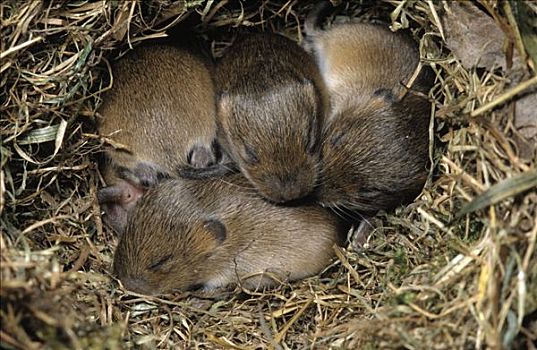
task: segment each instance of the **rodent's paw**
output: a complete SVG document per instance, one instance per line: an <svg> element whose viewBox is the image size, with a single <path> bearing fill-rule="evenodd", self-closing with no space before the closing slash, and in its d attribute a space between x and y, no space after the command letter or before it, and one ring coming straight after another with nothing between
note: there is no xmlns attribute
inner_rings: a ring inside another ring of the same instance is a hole
<svg viewBox="0 0 537 350"><path fill-rule="evenodd" d="M118 235L122 234L126 225L129 212L133 209L140 197L144 194L145 190L130 183L123 180L119 180L118 184L100 189L97 194L97 198L99 203L103 209L104 213L104 219L107 224L111 226Z"/></svg>
<svg viewBox="0 0 537 350"><path fill-rule="evenodd" d="M197 168L189 166L177 167L177 173L180 177L188 179L209 179L220 178L233 173L237 173L238 169L235 163L229 162L230 163L217 164L203 168Z"/></svg>
<svg viewBox="0 0 537 350"><path fill-rule="evenodd" d="M168 174L160 169L157 165L150 163L144 162L140 162L133 168L117 167L117 172L119 177L124 180L136 186L147 188L151 187L164 180L170 178Z"/></svg>

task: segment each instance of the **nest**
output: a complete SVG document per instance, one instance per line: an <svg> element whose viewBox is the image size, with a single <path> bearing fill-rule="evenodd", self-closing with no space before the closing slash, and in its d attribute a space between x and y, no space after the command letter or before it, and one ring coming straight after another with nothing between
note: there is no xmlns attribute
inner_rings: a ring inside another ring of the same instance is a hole
<svg viewBox="0 0 537 350"><path fill-rule="evenodd" d="M363 247L337 249L338 259L320 275L264 292L236 291L223 297L206 299L179 293L164 299L123 292L109 272L116 239L102 224L95 193L102 184L95 162L105 143L96 133L95 114L102 92L110 87L109 61L141 41L157 39L179 22L196 30L217 57L237 30L271 30L301 41L300 26L313 3L293 0L248 2L185 0L69 2L49 1L2 1L0 84L1 88L1 271L0 346L7 349L202 348L260 349L345 348L390 349L535 348L537 301L537 213L535 132L520 127L516 116L524 111L523 101L535 88L535 45L525 39L520 13L536 14L534 3L480 0L474 7L505 34L507 45L501 47L505 66L467 65L463 50L447 43L455 30L443 20L453 4L421 0L354 1L343 4L336 18L348 16L389 23L394 30L408 27L419 42L423 61L434 69L437 81L429 96L433 104L430 153L432 162L429 180L421 195L410 205L389 213L382 213L372 220L375 228Z"/></svg>

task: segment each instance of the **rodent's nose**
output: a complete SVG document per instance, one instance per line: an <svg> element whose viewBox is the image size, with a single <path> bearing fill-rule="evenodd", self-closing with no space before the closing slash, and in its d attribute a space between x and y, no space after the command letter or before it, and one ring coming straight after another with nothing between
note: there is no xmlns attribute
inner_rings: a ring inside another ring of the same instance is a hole
<svg viewBox="0 0 537 350"><path fill-rule="evenodd" d="M140 278L130 277L131 276L123 278L122 277L121 281L124 287L130 291L142 294L147 294L149 295L154 293L148 284L144 279Z"/></svg>
<svg viewBox="0 0 537 350"><path fill-rule="evenodd" d="M276 181L275 191L276 195L275 201L281 203L287 202L300 199L305 196L309 194L306 188L296 181L286 180L288 181Z"/></svg>

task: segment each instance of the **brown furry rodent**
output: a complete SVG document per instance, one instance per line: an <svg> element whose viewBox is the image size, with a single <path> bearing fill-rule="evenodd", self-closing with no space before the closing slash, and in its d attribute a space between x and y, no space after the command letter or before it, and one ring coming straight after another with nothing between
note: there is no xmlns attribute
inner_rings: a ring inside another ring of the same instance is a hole
<svg viewBox="0 0 537 350"><path fill-rule="evenodd" d="M293 41L280 35L264 33L254 33L239 38L217 64L215 81L219 98L217 116L221 134L220 143L244 174L264 197L273 202L281 203L304 197L312 191L316 182L319 165L320 130L327 107L327 96L314 59Z"/></svg>
<svg viewBox="0 0 537 350"><path fill-rule="evenodd" d="M337 25L324 32L315 28L320 9L313 11L306 23L305 30L308 37L305 46L315 54L322 75L330 95L331 110L324 127L322 148L323 166L319 181L318 196L321 204L335 208L372 213L382 209L387 210L413 199L421 190L427 178L428 149L428 132L430 105L426 98L406 89L402 84L408 82L418 65L420 57L415 43L406 35L392 32L379 25L356 23ZM411 89L427 93L432 83L430 72L423 69Z"/></svg>
<svg viewBox="0 0 537 350"><path fill-rule="evenodd" d="M113 270L127 289L147 294L156 294L179 290L201 289L206 291L239 283L246 289L277 285L270 275L283 279L295 280L316 274L329 264L334 255L333 245L342 243L342 235L345 231L335 216L323 208L314 206L287 207L271 204L255 193L250 183L239 174L208 180L174 179L166 180L149 189L133 210L115 252Z"/></svg>
<svg viewBox="0 0 537 350"><path fill-rule="evenodd" d="M103 96L103 103L99 110L102 117L99 127L100 134L127 148L108 148L106 154L106 160L101 168L108 187L99 192L98 197L104 208L111 226L122 226L126 218L126 213L136 202L146 188L154 184L161 178L174 175L178 169L187 166L198 168L205 168L215 164L218 157L216 146L216 102L213 82L211 77L213 66L195 51L185 47L158 44L148 46L138 47L119 60L113 67L113 88Z"/></svg>

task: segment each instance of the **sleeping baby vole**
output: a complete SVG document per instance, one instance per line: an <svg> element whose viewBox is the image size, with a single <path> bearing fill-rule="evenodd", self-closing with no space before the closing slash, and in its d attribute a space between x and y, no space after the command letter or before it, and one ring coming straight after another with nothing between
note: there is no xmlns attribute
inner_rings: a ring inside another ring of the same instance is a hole
<svg viewBox="0 0 537 350"><path fill-rule="evenodd" d="M114 226L123 225L126 218L126 211L132 207L147 187L153 185L161 178L174 175L178 169L187 166L198 168L207 168L219 161L216 140L216 120L215 95L212 77L212 63L195 50L190 48L161 44L138 47L119 60L113 66L113 86L103 97L103 103L98 111L102 117L98 128L101 135L124 147L107 149L104 163L101 168L108 187L101 190L98 196L105 210L108 221Z"/></svg>
<svg viewBox="0 0 537 350"><path fill-rule="evenodd" d="M430 105L426 98L406 89L402 84L408 82L418 66L420 58L417 46L409 37L401 33L394 33L379 25L359 23L351 23L336 25L325 31L317 29L318 16L324 6L319 6L309 17L305 25L307 40L305 45L315 56L330 96L330 111L323 129L322 159L323 164L317 192L320 203L326 206L370 213L383 209L387 210L411 200L421 191L427 176L428 148L428 132ZM412 90L427 92L432 83L430 71L423 70L412 85Z"/></svg>
<svg viewBox="0 0 537 350"><path fill-rule="evenodd" d="M258 195L247 180L238 174L222 178L207 180L173 179L163 181L147 191L132 211L115 253L113 270L127 289L146 294L156 294L179 290L202 289L206 291L239 283L249 289L275 285L280 280L295 280L318 273L328 264L334 255L333 244L341 244L345 229L333 214L318 206L288 207L278 206L268 202Z"/></svg>
<svg viewBox="0 0 537 350"><path fill-rule="evenodd" d="M317 179L319 163L320 130L327 105L327 96L314 59L293 41L280 35L264 33L256 33L239 37L216 65L216 76L215 81L219 101L217 115L222 147L226 150L242 172L265 198L277 203L287 202L308 195L313 189Z"/></svg>

